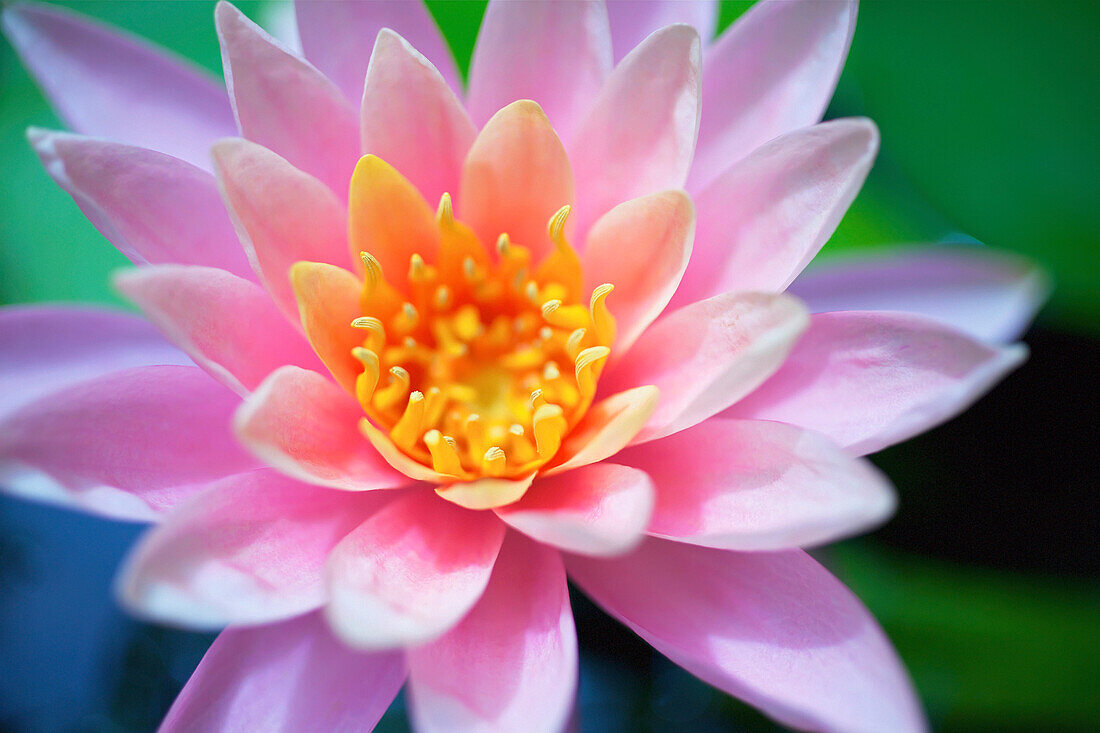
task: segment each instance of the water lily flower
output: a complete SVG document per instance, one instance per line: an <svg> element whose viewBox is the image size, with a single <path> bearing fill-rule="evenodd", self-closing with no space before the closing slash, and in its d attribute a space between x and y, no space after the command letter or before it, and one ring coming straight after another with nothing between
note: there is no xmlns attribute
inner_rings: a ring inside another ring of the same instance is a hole
<svg viewBox="0 0 1100 733"><path fill-rule="evenodd" d="M863 605L803 550L880 524L895 507L890 485L862 456L920 432L961 411L1024 358L1014 340L1042 298L1042 281L1030 264L974 250L921 251L839 264L800 277L860 188L879 146L870 120L819 121L843 63L855 23L855 3L761 2L704 50L715 24L715 3L489 2L465 91L443 39L419 3L299 2L300 55L223 2L215 12L228 92L174 57L67 11L29 4L4 10L5 31L73 133L33 130L28 135L48 171L109 240L136 263L115 284L149 319L93 308L19 306L0 311L4 392L0 408L0 483L10 492L154 525L128 558L117 587L124 605L148 619L195 628L225 627L171 709L161 730L358 730L372 727L407 680L411 716L419 730L560 730L570 717L577 680L577 646L565 577L675 663L791 727L837 731L922 730L924 719L902 664Z"/></svg>

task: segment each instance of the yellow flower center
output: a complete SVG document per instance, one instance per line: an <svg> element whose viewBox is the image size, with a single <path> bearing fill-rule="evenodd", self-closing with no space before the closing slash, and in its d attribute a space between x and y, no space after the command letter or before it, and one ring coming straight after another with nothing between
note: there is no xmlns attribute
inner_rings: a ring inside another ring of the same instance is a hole
<svg viewBox="0 0 1100 733"><path fill-rule="evenodd" d="M450 197L444 193L436 216L441 238L438 262L428 263L417 253L410 258L405 287L394 287L370 252L360 253L366 269L361 316L352 323L366 332L362 345L352 351L364 367L356 382L356 396L374 427L383 430L403 453L438 472L467 481L481 476L513 478L527 476L554 458L565 436L589 409L614 336L615 322L604 303L613 286L600 284L584 299L581 261L566 239L563 229L570 210L566 205L552 217L547 228L555 249L534 266L530 250L515 244L502 232L491 254L469 228L454 218Z"/></svg>

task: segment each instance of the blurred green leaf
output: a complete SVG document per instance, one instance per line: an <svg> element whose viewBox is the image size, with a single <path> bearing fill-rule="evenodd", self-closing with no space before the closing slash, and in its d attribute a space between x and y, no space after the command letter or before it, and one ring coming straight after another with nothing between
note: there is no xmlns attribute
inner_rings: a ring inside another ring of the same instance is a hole
<svg viewBox="0 0 1100 733"><path fill-rule="evenodd" d="M1096 682L1100 677L1100 641L1095 624L1100 615L1100 587L1095 582L1034 577L963 566L884 550L867 539L838 544L822 552L828 564L861 597L886 630L912 674L936 730L1092 730L1100 719L1100 697L1096 693Z"/></svg>

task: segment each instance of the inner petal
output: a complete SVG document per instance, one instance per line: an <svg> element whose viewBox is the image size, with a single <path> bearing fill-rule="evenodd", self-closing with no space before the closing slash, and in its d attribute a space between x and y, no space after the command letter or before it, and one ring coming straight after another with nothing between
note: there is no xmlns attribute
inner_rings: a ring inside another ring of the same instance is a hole
<svg viewBox="0 0 1100 733"><path fill-rule="evenodd" d="M541 262L533 263L530 249L501 232L491 252L467 226L454 218L450 197L444 193L437 212L440 248L434 263L414 252L404 273L386 272L370 252L361 253L365 271L361 316L352 323L363 331L362 343L351 352L362 365L355 392L369 422L386 433L403 453L435 471L464 480L486 477L518 478L530 474L554 458L565 436L587 412L615 336L615 323L604 302L614 288L607 283L584 295L580 260L563 233L570 208L564 205L546 227L554 248Z"/></svg>

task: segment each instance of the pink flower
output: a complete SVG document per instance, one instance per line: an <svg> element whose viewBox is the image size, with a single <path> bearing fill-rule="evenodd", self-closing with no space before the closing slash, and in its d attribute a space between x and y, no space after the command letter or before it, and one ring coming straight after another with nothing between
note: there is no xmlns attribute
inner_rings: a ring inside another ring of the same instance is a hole
<svg viewBox="0 0 1100 733"><path fill-rule="evenodd" d="M116 280L173 348L143 320L105 310L23 307L2 312L4 396L0 408L0 479L7 490L122 518L158 522L134 551L118 582L122 602L147 619L223 631L168 715L163 730L345 730L372 726L408 678L414 722L423 730L561 729L572 707L578 657L565 572L598 603L682 667L791 726L827 730L921 730L925 724L904 669L862 604L801 550L877 525L895 506L889 484L860 456L914 435L960 412L1023 358L1023 347L994 345L1015 338L1041 298L1042 280L1029 265L983 252L945 249L840 265L799 278L856 194L877 152L878 132L867 119L817 123L832 92L854 27L854 3L762 2L704 52L692 22L710 36L713 4L489 3L464 99L442 37L418 3L301 3L296 10L306 62L224 3L215 11L232 107L216 85L160 52L61 11L26 5L4 11L6 31L71 127L92 137L36 130L29 134L48 171L106 236L139 265Z"/></svg>

